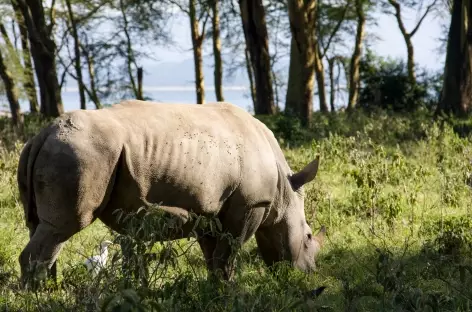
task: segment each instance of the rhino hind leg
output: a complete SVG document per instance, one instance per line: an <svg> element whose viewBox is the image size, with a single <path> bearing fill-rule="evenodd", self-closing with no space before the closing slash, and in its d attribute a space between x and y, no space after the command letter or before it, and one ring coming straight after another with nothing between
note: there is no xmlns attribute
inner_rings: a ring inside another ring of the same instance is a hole
<svg viewBox="0 0 472 312"><path fill-rule="evenodd" d="M29 281L33 281L40 277L41 273L41 269L45 269L50 274L56 274L55 266L57 257L64 243L70 236L63 235L55 228L52 225L44 223L40 223L34 232L29 242L21 253L19 259L21 270L22 281L21 281L23 288Z"/></svg>
<svg viewBox="0 0 472 312"><path fill-rule="evenodd" d="M51 277L54 283L56 284L57 282L57 262L55 259L51 267L47 269L47 273L49 277ZM33 224L29 224L29 237L31 241L31 239L36 231L38 225L35 221Z"/></svg>

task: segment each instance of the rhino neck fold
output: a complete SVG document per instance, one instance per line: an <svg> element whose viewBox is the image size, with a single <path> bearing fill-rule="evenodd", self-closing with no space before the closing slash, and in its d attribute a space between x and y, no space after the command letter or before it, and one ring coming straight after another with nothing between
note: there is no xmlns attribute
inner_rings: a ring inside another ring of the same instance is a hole
<svg viewBox="0 0 472 312"><path fill-rule="evenodd" d="M285 171L277 160L277 169L278 173L277 190L274 199L263 221L261 226L271 226L277 224L281 222L285 219L287 219L287 213L289 213L288 209L291 199L292 192L290 184L287 178L289 173Z"/></svg>

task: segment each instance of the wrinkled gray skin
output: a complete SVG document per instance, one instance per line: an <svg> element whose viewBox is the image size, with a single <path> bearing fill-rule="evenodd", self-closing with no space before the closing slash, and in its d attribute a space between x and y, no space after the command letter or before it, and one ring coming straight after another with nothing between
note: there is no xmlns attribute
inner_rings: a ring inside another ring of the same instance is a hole
<svg viewBox="0 0 472 312"><path fill-rule="evenodd" d="M240 108L226 103L218 103L199 105L154 103L134 100L124 102L105 109L89 111L74 111L63 114L26 144L21 153L18 170L18 182L21 200L24 207L26 223L30 231L30 240L19 258L23 278L30 260L45 264L55 270L55 261L64 242L89 225L97 218L117 232L123 232L124 224L117 222L115 211L134 212L144 205L150 203L161 203L164 212L187 221L185 214L191 211L197 215L218 216L224 228L243 245L254 233L263 259L269 265L286 259L296 267L306 272L315 270L315 258L321 247L325 232L324 225L316 236L306 222L304 210L303 185L314 179L318 169L318 157L297 174L292 173L272 132L262 123ZM207 235L198 238L210 272L223 273L222 278L230 279L232 271L231 249L227 239ZM162 239L170 240L188 236L192 225L190 220L182 228L182 232Z"/></svg>

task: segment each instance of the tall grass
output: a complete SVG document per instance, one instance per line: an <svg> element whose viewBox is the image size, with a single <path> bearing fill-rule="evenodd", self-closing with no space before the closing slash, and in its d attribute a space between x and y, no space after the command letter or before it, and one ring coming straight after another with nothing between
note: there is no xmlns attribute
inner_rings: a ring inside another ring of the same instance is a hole
<svg viewBox="0 0 472 312"><path fill-rule="evenodd" d="M258 255L253 238L238 255L235 282L219 283L207 281L205 265L198 246L193 239L153 244L141 244L130 237L114 234L98 221L73 237L65 246L58 261L59 286L48 285L40 290L25 292L18 289L19 266L17 259L28 238L16 184L16 168L23 141L37 131L40 121L27 119L26 136L19 138L10 131L6 120L0 120L0 310L13 311L284 311L472 311L472 215L471 200L472 172L472 143L470 139L468 122L435 122L425 113L403 116L377 112L370 115L356 114L315 115L313 127L305 129L288 117L259 118L269 126L280 140L292 169L297 170L312 159L316 152L322 154L318 177L306 190L306 216L314 229L325 223L328 229L328 238L317 262L318 273L305 275L282 264L277 268L275 276L270 274ZM135 252L133 274L124 277L121 268L121 252L119 248L111 252L109 264L97 277L86 273L81 264L86 257L98 253L98 245L102 239L126 240ZM325 291L317 298L306 296L307 291L326 285Z"/></svg>

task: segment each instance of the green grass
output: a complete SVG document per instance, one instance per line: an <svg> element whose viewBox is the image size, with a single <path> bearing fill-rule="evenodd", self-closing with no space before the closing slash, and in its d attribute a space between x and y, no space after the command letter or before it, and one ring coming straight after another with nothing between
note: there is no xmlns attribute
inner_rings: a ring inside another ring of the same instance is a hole
<svg viewBox="0 0 472 312"><path fill-rule="evenodd" d="M319 271L309 276L280 265L274 278L258 256L253 238L238 256L238 271L234 282L218 284L207 282L201 251L192 239L145 247L157 253L160 260L151 262L147 288L135 280L128 285L122 277L118 250L108 269L96 278L90 277L79 267L85 256L96 254L99 241L105 238L112 239L117 237L98 221L67 242L59 257L59 289L49 286L40 291L25 292L18 289L19 266L17 259L28 238L16 184L16 168L22 144L9 129L6 119L0 123L0 183L0 310L13 311L294 311L472 311L472 216L471 198L472 172L472 143L469 137L468 121L436 123L425 113L404 116L376 113L370 116L360 113L350 115L340 114L330 116L314 115L314 125L309 129L303 129L287 117L261 118L274 132L284 146L284 152L292 168L298 170L319 152L321 156L320 171L315 181L306 190L306 216L315 231L324 223L328 229L328 238L317 262ZM305 296L304 292L323 286L328 287L316 300ZM38 120L28 120L27 138L38 129Z"/></svg>

